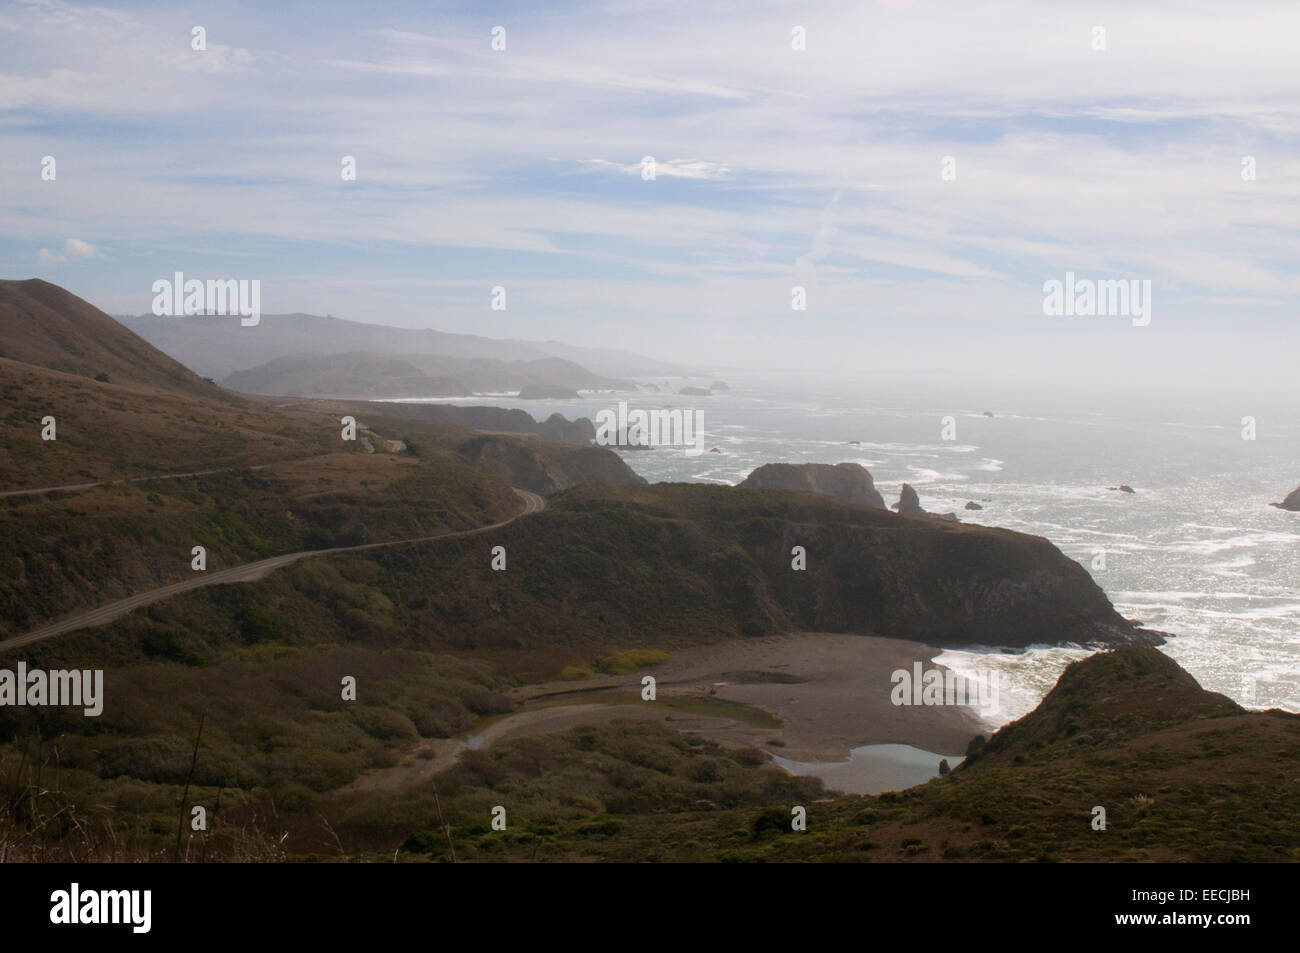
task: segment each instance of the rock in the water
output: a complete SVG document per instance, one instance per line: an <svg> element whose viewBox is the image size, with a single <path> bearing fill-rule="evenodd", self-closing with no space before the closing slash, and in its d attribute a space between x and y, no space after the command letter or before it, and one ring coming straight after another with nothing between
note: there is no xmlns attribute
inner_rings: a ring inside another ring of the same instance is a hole
<svg viewBox="0 0 1300 953"><path fill-rule="evenodd" d="M1132 487L1125 484L1122 484L1118 486L1110 486L1106 488L1109 490L1113 490L1133 494L1136 492Z"/></svg>
<svg viewBox="0 0 1300 953"><path fill-rule="evenodd" d="M942 758L939 764L939 774L942 776L949 774L951 769L947 760Z"/></svg>
<svg viewBox="0 0 1300 953"><path fill-rule="evenodd" d="M901 515L924 515L924 510L920 507L918 494L910 484L904 483L901 488L899 500L893 506Z"/></svg>
<svg viewBox="0 0 1300 953"><path fill-rule="evenodd" d="M1287 495L1281 503L1275 503L1269 504L1275 507L1290 511L1300 511L1300 487L1298 487Z"/></svg>
<svg viewBox="0 0 1300 953"><path fill-rule="evenodd" d="M994 414L990 411L987 410L983 412L983 416L989 418L993 418Z"/></svg>
<svg viewBox="0 0 1300 953"><path fill-rule="evenodd" d="M719 448L715 447L713 447L707 452L714 453L719 453L721 452Z"/></svg>
<svg viewBox="0 0 1300 953"><path fill-rule="evenodd" d="M943 514L931 513L922 509L919 503L919 498L914 488L905 482L901 489L899 501L891 506L902 515L922 516L954 522L961 522L955 513L947 513Z"/></svg>
<svg viewBox="0 0 1300 953"><path fill-rule="evenodd" d="M970 510L982 510L983 506L973 501L967 501L963 509Z"/></svg>
<svg viewBox="0 0 1300 953"><path fill-rule="evenodd" d="M841 463L836 465L811 463L813 464L768 464L757 468L740 484L739 488L793 490L825 494L850 503L881 509L885 508L884 500L876 489L871 475L864 467L853 463Z"/></svg>

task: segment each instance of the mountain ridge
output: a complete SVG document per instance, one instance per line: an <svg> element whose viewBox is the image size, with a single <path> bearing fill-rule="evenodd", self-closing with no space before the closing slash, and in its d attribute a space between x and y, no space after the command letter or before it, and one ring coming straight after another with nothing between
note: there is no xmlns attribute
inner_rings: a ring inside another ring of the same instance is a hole
<svg viewBox="0 0 1300 953"><path fill-rule="evenodd" d="M522 361L556 357L576 363L594 373L610 377L668 376L686 373L684 369L673 364L615 349L583 347L552 342L533 342L428 329L412 329L299 313L262 315L257 327L242 328L236 316L191 315L182 318L150 315L115 315L119 322L154 345L205 375L218 379L286 355L320 355L359 352L408 355L434 354L463 359L485 358L506 361Z"/></svg>

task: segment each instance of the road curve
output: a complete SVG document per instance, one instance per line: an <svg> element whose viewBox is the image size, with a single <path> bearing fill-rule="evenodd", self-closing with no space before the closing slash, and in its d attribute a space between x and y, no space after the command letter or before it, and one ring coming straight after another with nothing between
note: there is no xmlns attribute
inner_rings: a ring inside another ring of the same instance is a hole
<svg viewBox="0 0 1300 953"><path fill-rule="evenodd" d="M254 581L276 569L309 557L346 552L353 552L436 540L473 536L504 527L518 518L540 512L546 504L541 496L530 491L511 487L524 503L524 508L513 517L493 524L472 529L407 539L298 552L272 557L214 572L204 572L191 579L146 591L46 625L30 632L0 641L0 654L66 632L105 624L135 609L203 586Z"/></svg>

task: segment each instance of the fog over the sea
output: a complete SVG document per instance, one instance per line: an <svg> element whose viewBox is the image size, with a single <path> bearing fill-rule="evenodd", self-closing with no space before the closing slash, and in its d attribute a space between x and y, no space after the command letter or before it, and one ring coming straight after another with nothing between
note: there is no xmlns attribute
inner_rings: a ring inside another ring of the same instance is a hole
<svg viewBox="0 0 1300 953"><path fill-rule="evenodd" d="M1289 4L952 2L736 3L394 4L379 12L363 5L127 2L106 6L34 0L0 10L0 180L0 275L50 279L115 314L148 311L153 280L172 275L261 279L264 313L305 311L402 326L619 347L692 365L957 375L1086 388L1282 392L1291 378L1300 290L1300 88L1294 62L1300 7ZM1084 279L1150 282L1150 324L1135 327L1128 317L1044 315L1044 284L1070 272ZM509 291L505 312L488 307L496 286ZM793 287L806 289L807 310L791 310ZM41 178L43 157L57 159L57 179ZM355 158L356 180L340 178L345 156ZM204 27L206 50L191 49L195 25ZM504 26L505 49L492 49L493 27Z"/></svg>

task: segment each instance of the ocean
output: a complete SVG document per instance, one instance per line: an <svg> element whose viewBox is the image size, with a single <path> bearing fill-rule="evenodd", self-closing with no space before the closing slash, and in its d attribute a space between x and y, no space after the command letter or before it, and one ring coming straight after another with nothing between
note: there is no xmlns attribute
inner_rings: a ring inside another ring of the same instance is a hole
<svg viewBox="0 0 1300 953"><path fill-rule="evenodd" d="M761 463L858 462L870 471L887 504L896 501L903 481L912 484L929 512L955 512L963 520L1043 536L1088 569L1122 615L1176 636L1160 647L1205 686L1253 709L1300 710L1300 516L1271 507L1300 482L1300 413L1259 398L1134 396L1115 386L1072 391L923 379L729 372L723 375L731 389L700 398L675 394L681 385L707 386L708 380L657 379L660 392L585 393L577 400L521 401L499 396L439 402L520 407L540 420L552 413L591 417L625 399L631 408L703 410L706 453L693 457L677 447L622 453L627 464L648 481L738 483ZM1090 654L1080 647L1037 646L1011 655L992 645L945 650L938 662L963 672L998 670L1004 695L1001 712L991 729L1034 708L1070 661ZM1253 417L1254 439L1242 439L1247 417ZM981 504L982 511L964 510L967 500ZM1133 495L1107 488L1130 485Z"/></svg>

